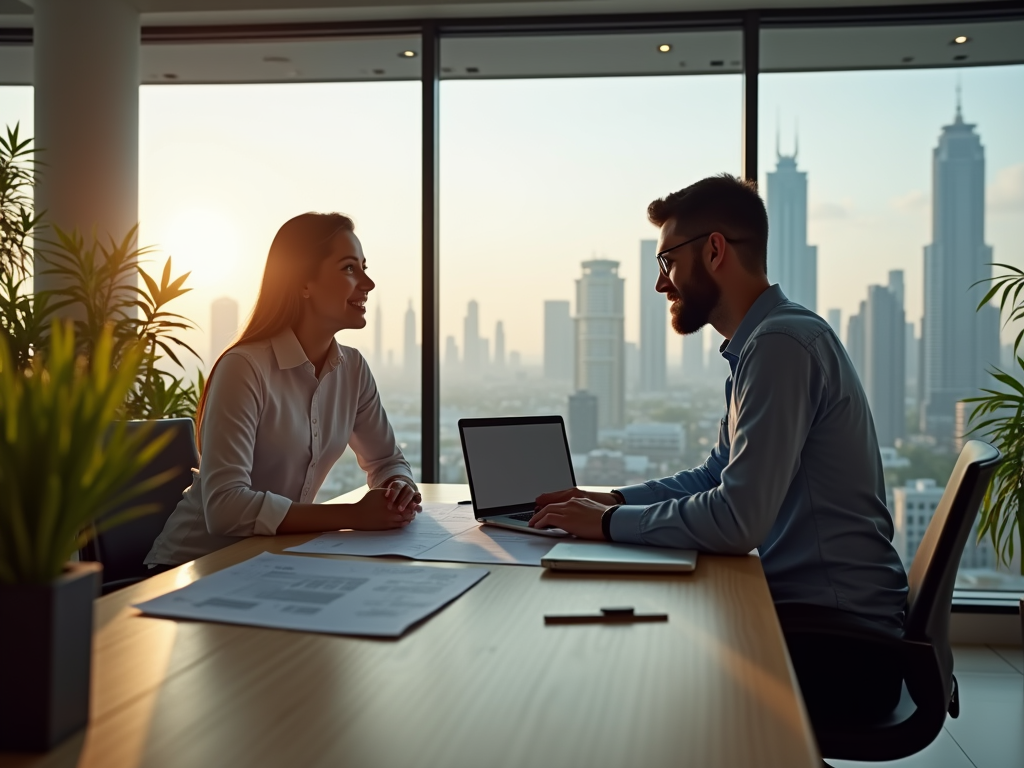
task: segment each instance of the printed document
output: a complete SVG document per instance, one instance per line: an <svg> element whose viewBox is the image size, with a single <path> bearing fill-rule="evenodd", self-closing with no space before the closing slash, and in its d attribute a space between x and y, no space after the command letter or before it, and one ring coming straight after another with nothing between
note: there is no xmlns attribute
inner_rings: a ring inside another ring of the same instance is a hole
<svg viewBox="0 0 1024 768"><path fill-rule="evenodd" d="M471 506L425 502L421 513L405 528L387 531L344 531L325 533L303 544L288 548L288 552L311 554L338 554L368 556L395 555L421 560L436 561L541 566L541 560L559 540L477 523Z"/></svg>
<svg viewBox="0 0 1024 768"><path fill-rule="evenodd" d="M135 606L145 614L162 617L201 620L305 631L396 638L414 624L432 614L467 591L489 572L482 568L442 568L434 566L297 557L265 553L205 577L181 589Z"/></svg>

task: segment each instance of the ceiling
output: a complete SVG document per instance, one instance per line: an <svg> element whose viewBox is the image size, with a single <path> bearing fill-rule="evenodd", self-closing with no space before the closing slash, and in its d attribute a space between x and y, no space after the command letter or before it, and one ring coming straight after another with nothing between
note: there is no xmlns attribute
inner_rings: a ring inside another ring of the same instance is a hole
<svg viewBox="0 0 1024 768"><path fill-rule="evenodd" d="M461 35L443 38L441 56L443 79L713 74L742 72L742 34L738 28L673 29L664 27L656 31L645 30L616 33ZM229 39L193 41L187 35L163 33L158 25L149 27L141 52L141 82L166 84L408 80L420 77L419 38L416 34L345 36L319 33L304 39ZM876 26L768 26L761 31L760 67L764 72L859 69L947 67L1024 63L1024 18L1008 21ZM662 0L638 0L634 3L614 3L609 0L571 0L489 3L476 0L443 4L382 1L376 10L457 8L475 13L483 7L508 9L511 5L536 11L537 7L648 6L668 7ZM135 0L145 13L194 13L193 7L245 9L273 7L271 0ZM24 43L0 45L0 84L32 84L32 47ZM366 10L367 0L320 2L328 10ZM672 3L675 8L700 6L697 0ZM970 38L963 46L951 42L959 34ZM20 0L0 0L1 11ZM302 0L308 5L316 5L318 0Z"/></svg>

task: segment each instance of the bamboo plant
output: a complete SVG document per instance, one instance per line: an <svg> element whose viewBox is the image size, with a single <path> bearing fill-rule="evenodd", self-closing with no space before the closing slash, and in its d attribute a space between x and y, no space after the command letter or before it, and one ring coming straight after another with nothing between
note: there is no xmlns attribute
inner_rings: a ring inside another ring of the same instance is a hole
<svg viewBox="0 0 1024 768"><path fill-rule="evenodd" d="M1008 372L995 367L990 373L1000 387L982 388L983 395L965 400L974 405L971 418L971 433L990 441L1002 452L1004 459L995 472L984 498L980 518L978 538L988 537L996 554L997 562L1009 566L1016 552L1024 553L1024 359L1019 355L1024 333L1022 329L1013 342L1013 361ZM1000 313L1006 317L1005 324L1024 322L1024 270L1005 264L994 264L1006 272L983 281L992 285L978 306L979 310L996 296L1000 296ZM1024 557L1019 570L1024 576Z"/></svg>

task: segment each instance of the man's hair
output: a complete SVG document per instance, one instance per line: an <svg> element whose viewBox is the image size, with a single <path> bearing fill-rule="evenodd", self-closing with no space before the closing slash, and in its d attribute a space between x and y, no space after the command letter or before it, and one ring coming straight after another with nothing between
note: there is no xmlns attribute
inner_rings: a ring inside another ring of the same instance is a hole
<svg viewBox="0 0 1024 768"><path fill-rule="evenodd" d="M764 203L758 193L754 182L742 180L728 173L704 179L649 204L648 215L650 222L659 227L672 219L677 227L685 227L687 235L691 237L707 232L720 232L735 248L744 267L752 273L767 273L768 219Z"/></svg>

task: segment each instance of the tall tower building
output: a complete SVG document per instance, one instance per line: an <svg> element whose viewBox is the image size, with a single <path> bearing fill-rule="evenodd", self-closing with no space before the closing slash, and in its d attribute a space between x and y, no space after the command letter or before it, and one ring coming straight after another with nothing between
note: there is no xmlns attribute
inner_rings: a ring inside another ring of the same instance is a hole
<svg viewBox="0 0 1024 768"><path fill-rule="evenodd" d="M383 366L382 320L382 309L379 301L376 303L374 325L374 366L378 368Z"/></svg>
<svg viewBox="0 0 1024 768"><path fill-rule="evenodd" d="M505 354L505 336L503 322L499 320L496 324L495 331L494 362L494 367L499 370L504 370L506 361Z"/></svg>
<svg viewBox="0 0 1024 768"><path fill-rule="evenodd" d="M618 276L619 262L607 260L590 260L582 263L583 276L576 281L577 299L575 362L575 390L587 390L598 398L598 422L601 428L620 429L624 427L625 417L624 280Z"/></svg>
<svg viewBox="0 0 1024 768"><path fill-rule="evenodd" d="M454 336L448 335L446 339L444 363L446 374L453 375L457 373L459 366L459 355L456 340Z"/></svg>
<svg viewBox="0 0 1024 768"><path fill-rule="evenodd" d="M807 244L807 173L797 170L797 147L792 156L783 156L777 146L777 169L767 174L767 209L770 233L767 252L768 277L771 283L779 283L788 298L817 313L817 247Z"/></svg>
<svg viewBox="0 0 1024 768"><path fill-rule="evenodd" d="M404 348L403 363L404 371L407 376L418 376L419 371L418 348L416 336L416 319L411 298L405 315L404 326Z"/></svg>
<svg viewBox="0 0 1024 768"><path fill-rule="evenodd" d="M704 333L703 329L693 333L682 336L682 374L685 381L690 382L702 381L707 375L704 359Z"/></svg>
<svg viewBox="0 0 1024 768"><path fill-rule="evenodd" d="M838 308L830 308L827 312L827 321L838 339L842 340L842 311Z"/></svg>
<svg viewBox="0 0 1024 768"><path fill-rule="evenodd" d="M666 387L666 341L667 303L665 296L654 290L659 276L659 269L656 257L656 240L642 240L640 244L640 303L639 390L646 392L657 392L664 391Z"/></svg>
<svg viewBox="0 0 1024 768"><path fill-rule="evenodd" d="M894 446L896 440L905 437L906 413L905 409L906 383L905 316L901 300L903 272L890 273L890 286L869 286L863 321L864 351L862 380L871 410L880 446ZM899 276L894 283L893 275Z"/></svg>
<svg viewBox="0 0 1024 768"><path fill-rule="evenodd" d="M220 297L211 302L210 347L210 353L207 365L211 367L222 352L231 344L238 332L239 318L239 312L238 303L230 297Z"/></svg>
<svg viewBox="0 0 1024 768"><path fill-rule="evenodd" d="M544 302L544 377L550 381L571 382L573 378L574 364L574 325L570 313L570 301L548 300Z"/></svg>
<svg viewBox="0 0 1024 768"><path fill-rule="evenodd" d="M922 430L940 439L952 439L956 401L974 395L986 382L986 371L999 360L999 310L992 304L977 312L976 307L986 288L972 284L991 276L992 248L985 244L985 169L984 150L974 125L964 123L958 90L956 113L952 124L944 126L933 154L933 182L932 243L924 248L924 309L921 364Z"/></svg>
<svg viewBox="0 0 1024 768"><path fill-rule="evenodd" d="M468 302L466 315L464 319L464 331L463 350L464 369L467 375L477 375L482 372L481 347L479 333L479 305L474 299Z"/></svg>
<svg viewBox="0 0 1024 768"><path fill-rule="evenodd" d="M569 396L568 431L568 437L571 453L586 454L598 447L598 399L590 393L585 391L581 391Z"/></svg>

